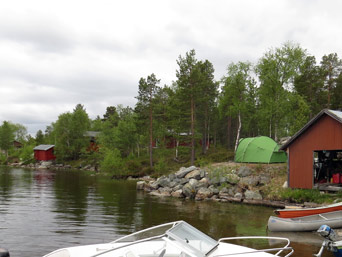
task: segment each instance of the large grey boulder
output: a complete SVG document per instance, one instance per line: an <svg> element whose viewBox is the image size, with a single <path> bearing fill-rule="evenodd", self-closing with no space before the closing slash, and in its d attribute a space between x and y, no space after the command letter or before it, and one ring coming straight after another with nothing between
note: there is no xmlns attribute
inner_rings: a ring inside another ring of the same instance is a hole
<svg viewBox="0 0 342 257"><path fill-rule="evenodd" d="M238 175L234 174L228 174L226 177L228 183L234 185L238 183L240 179L240 177Z"/></svg>
<svg viewBox="0 0 342 257"><path fill-rule="evenodd" d="M184 178L187 174L196 169L196 167L195 166L191 166L187 168L181 167L183 168L179 168L181 169L175 173L176 177L179 178Z"/></svg>
<svg viewBox="0 0 342 257"><path fill-rule="evenodd" d="M253 187L258 185L259 183L259 181L260 177L258 176L250 176L246 177L242 177L239 181L239 185L243 186L246 185Z"/></svg>
<svg viewBox="0 0 342 257"><path fill-rule="evenodd" d="M136 185L136 189L139 190L144 190L146 183L145 181L138 181Z"/></svg>
<svg viewBox="0 0 342 257"><path fill-rule="evenodd" d="M170 181L171 182L169 178L164 176L160 177L157 181L158 185L161 187L165 187L169 186Z"/></svg>
<svg viewBox="0 0 342 257"><path fill-rule="evenodd" d="M201 179L201 175L200 170L196 169L188 173L185 177L185 178L192 179L200 180Z"/></svg>
<svg viewBox="0 0 342 257"><path fill-rule="evenodd" d="M178 190L174 192L171 193L172 198L173 197L180 198L184 198L184 196L182 192L182 189L181 189L179 190Z"/></svg>
<svg viewBox="0 0 342 257"><path fill-rule="evenodd" d="M175 181L171 181L168 186L171 188L173 188L179 184Z"/></svg>
<svg viewBox="0 0 342 257"><path fill-rule="evenodd" d="M193 188L196 188L199 183L199 181L195 179L191 179L190 178L189 183Z"/></svg>
<svg viewBox="0 0 342 257"><path fill-rule="evenodd" d="M170 174L168 177L170 181L172 181L176 179L176 175L174 174Z"/></svg>
<svg viewBox="0 0 342 257"><path fill-rule="evenodd" d="M182 190L183 187L184 186L179 184L172 188L173 190L174 191Z"/></svg>
<svg viewBox="0 0 342 257"><path fill-rule="evenodd" d="M252 171L249 167L245 166L241 166L237 172L238 176L241 177L246 177L251 175L252 173Z"/></svg>
<svg viewBox="0 0 342 257"><path fill-rule="evenodd" d="M269 175L263 174L261 175L260 176L259 183L260 185L264 185L268 184L271 180L271 177Z"/></svg>
<svg viewBox="0 0 342 257"><path fill-rule="evenodd" d="M149 184L149 188L152 190L156 190L160 187L158 182L156 181L151 181Z"/></svg>
<svg viewBox="0 0 342 257"><path fill-rule="evenodd" d="M164 188L159 188L159 190L158 190L162 196L171 196L172 189L167 187L162 187Z"/></svg>
<svg viewBox="0 0 342 257"><path fill-rule="evenodd" d="M211 185L211 187L210 185L208 189L211 190L212 193L216 195L219 194L219 189L217 188L213 185Z"/></svg>
<svg viewBox="0 0 342 257"><path fill-rule="evenodd" d="M189 182L189 179L185 178L180 179L180 182L178 182L182 185L183 185Z"/></svg>
<svg viewBox="0 0 342 257"><path fill-rule="evenodd" d="M238 193L235 193L234 198L238 199L242 199L243 195L239 192L236 192Z"/></svg>
<svg viewBox="0 0 342 257"><path fill-rule="evenodd" d="M195 198L196 194L196 192L195 188L194 188L189 184L191 183L187 183L182 189L182 192L185 197L194 198Z"/></svg>
<svg viewBox="0 0 342 257"><path fill-rule="evenodd" d="M200 177L202 178L206 177L207 174L205 170L201 169L200 172Z"/></svg>
<svg viewBox="0 0 342 257"><path fill-rule="evenodd" d="M259 191L255 191L247 190L245 193L245 199L252 200L262 200L262 197Z"/></svg>
<svg viewBox="0 0 342 257"><path fill-rule="evenodd" d="M207 188L209 186L209 182L208 178L203 178L200 180L199 181L196 187L197 188Z"/></svg>
<svg viewBox="0 0 342 257"><path fill-rule="evenodd" d="M202 200L210 198L213 196L213 192L207 188L200 188L197 192L195 199L198 200Z"/></svg>

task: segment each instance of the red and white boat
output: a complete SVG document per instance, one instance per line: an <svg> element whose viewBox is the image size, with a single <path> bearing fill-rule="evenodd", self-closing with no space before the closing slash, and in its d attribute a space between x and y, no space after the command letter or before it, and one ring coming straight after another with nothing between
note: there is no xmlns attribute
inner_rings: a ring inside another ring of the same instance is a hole
<svg viewBox="0 0 342 257"><path fill-rule="evenodd" d="M311 215L320 214L329 212L338 211L342 210L342 201L338 203L314 208L292 208L278 209L274 211L277 216L281 218L293 218L306 216Z"/></svg>

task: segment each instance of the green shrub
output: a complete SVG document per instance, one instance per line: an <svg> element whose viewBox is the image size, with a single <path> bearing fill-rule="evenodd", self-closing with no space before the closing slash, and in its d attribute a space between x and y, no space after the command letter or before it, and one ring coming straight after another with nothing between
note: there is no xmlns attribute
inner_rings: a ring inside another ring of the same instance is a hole
<svg viewBox="0 0 342 257"><path fill-rule="evenodd" d="M204 167L210 164L210 161L206 158L205 158L201 157L203 158L198 158L195 162L195 166L202 167Z"/></svg>
<svg viewBox="0 0 342 257"><path fill-rule="evenodd" d="M154 168L148 167L143 167L138 175L140 176L144 176L154 174L155 171ZM156 177L158 177L157 175Z"/></svg>
<svg viewBox="0 0 342 257"><path fill-rule="evenodd" d="M319 190L311 189L293 189L287 188L289 189L282 190L280 193L281 198L284 200L288 200L291 202L297 203L312 202L321 203L333 201L331 195L327 194L321 194Z"/></svg>
<svg viewBox="0 0 342 257"><path fill-rule="evenodd" d="M159 176L163 174L166 174L168 171L168 166L164 157L160 157L158 161L154 166L154 170L158 175Z"/></svg>
<svg viewBox="0 0 342 257"><path fill-rule="evenodd" d="M0 152L0 164L6 164L7 163L7 159L6 155Z"/></svg>
<svg viewBox="0 0 342 257"><path fill-rule="evenodd" d="M32 145L25 145L20 151L19 157L22 162L27 162L33 160L34 155L33 150L34 146Z"/></svg>
<svg viewBox="0 0 342 257"><path fill-rule="evenodd" d="M125 172L123 171L124 163L123 159L122 159L120 151L117 149L109 150L108 148L106 151L105 149L104 157L103 161L100 162L100 167L101 171L107 172L119 177L124 175Z"/></svg>
<svg viewBox="0 0 342 257"><path fill-rule="evenodd" d="M229 151L223 148L218 148L220 149L215 149L208 152L208 154L206 158L211 162L225 162L230 160L234 160L234 153L233 151Z"/></svg>
<svg viewBox="0 0 342 257"><path fill-rule="evenodd" d="M129 173L131 173L135 174L139 172L142 168L142 167L141 163L137 160L132 159L127 161L126 162L126 168Z"/></svg>

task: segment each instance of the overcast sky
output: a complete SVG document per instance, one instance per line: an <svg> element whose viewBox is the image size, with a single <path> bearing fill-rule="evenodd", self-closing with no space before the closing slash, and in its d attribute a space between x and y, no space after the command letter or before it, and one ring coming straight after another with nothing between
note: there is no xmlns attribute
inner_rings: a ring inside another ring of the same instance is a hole
<svg viewBox="0 0 342 257"><path fill-rule="evenodd" d="M25 125L29 133L34 136L38 129L45 130L46 126L57 120L59 114L72 110L79 103L83 104L91 118L104 114L107 106L115 106L119 104L134 107L139 78L155 73L162 86L176 80L177 58L192 49L196 50L197 59L203 60L207 59L214 64L216 80L220 79L225 73L227 65L232 62L243 61L256 62L270 48L279 47L287 41L298 43L319 61L322 55L335 52L342 58L342 1L318 0L171 0L81 0L12 0L1 2L0 9L0 123L5 120Z"/></svg>

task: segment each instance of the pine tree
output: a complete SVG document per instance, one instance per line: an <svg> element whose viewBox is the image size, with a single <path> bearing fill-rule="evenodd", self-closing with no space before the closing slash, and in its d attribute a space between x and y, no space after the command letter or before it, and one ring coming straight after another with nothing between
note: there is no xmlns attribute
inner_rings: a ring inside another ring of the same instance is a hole
<svg viewBox="0 0 342 257"><path fill-rule="evenodd" d="M142 78L140 79L139 83L139 87L138 96L136 97L138 100L137 107L136 109L140 114L145 115L147 114L149 122L148 126L149 128L149 146L150 166L152 169L153 165L153 112L155 104L155 97L158 91L159 87L157 86L160 82L153 73L146 78L148 79Z"/></svg>

